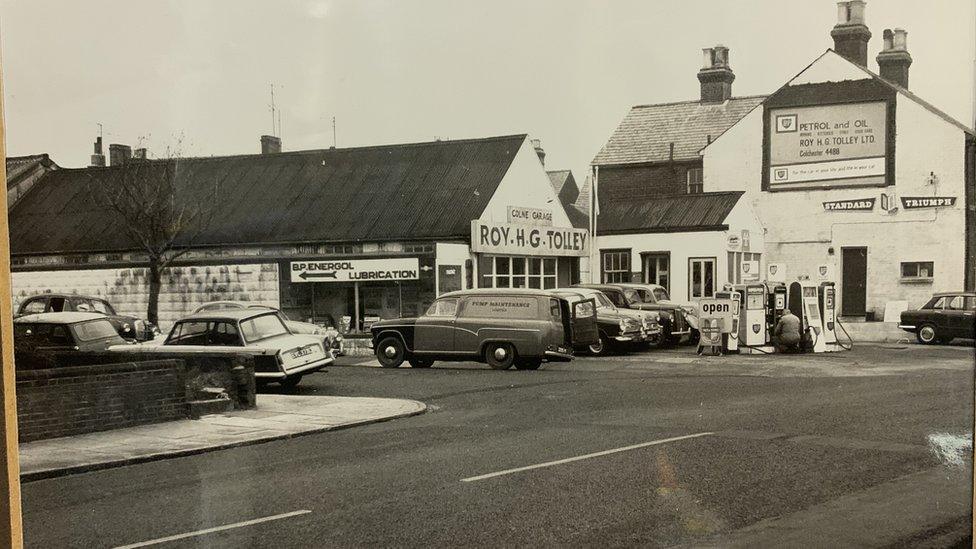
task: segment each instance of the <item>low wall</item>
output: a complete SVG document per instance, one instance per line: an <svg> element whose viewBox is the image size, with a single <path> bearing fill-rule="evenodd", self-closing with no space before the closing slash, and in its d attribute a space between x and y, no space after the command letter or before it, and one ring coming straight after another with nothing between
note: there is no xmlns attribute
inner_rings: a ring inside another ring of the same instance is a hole
<svg viewBox="0 0 976 549"><path fill-rule="evenodd" d="M181 360L166 359L147 361L40 369L17 370L16 382L19 440L24 442L188 418L189 412L186 384L186 368Z"/></svg>

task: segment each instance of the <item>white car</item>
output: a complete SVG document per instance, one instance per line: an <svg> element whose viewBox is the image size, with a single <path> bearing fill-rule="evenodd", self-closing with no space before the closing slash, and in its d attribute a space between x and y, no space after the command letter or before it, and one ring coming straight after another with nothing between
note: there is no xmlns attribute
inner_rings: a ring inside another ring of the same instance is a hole
<svg viewBox="0 0 976 549"><path fill-rule="evenodd" d="M175 323L162 346L156 348L161 352L179 347L195 350L201 347L245 347L249 350L262 350L275 356L276 364L258 363L255 368L255 377L260 382L275 381L286 387L295 387L304 376L323 369L335 361L331 350L325 347L321 337L302 334L293 334L276 311L263 308L244 308L200 312L181 319Z"/></svg>
<svg viewBox="0 0 976 549"><path fill-rule="evenodd" d="M326 347L331 349L335 357L342 356L344 352L343 337L334 326L322 326L308 322L290 320L279 310L267 305L253 304L231 301L212 301L199 306L192 314L233 309L263 309L277 311L282 319L293 334L304 334L321 336Z"/></svg>

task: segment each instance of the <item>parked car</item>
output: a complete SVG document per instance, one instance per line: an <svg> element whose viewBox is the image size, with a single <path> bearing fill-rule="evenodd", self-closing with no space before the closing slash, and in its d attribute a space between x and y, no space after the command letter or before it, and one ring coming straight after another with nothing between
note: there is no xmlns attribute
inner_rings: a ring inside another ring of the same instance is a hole
<svg viewBox="0 0 976 549"><path fill-rule="evenodd" d="M445 293L437 298L422 317L381 320L371 325L372 345L382 367L397 368L406 360L413 368L428 368L437 360L445 361L472 360L486 362L491 368L503 370L514 366L519 369L530 370L538 369L544 361L567 361L572 359L574 341L593 341L597 340L595 311L586 312L585 300L572 304L549 290L510 289L477 289Z"/></svg>
<svg viewBox="0 0 976 549"><path fill-rule="evenodd" d="M24 315L13 320L14 348L16 352L64 352L104 351L113 345L126 344L126 340L119 335L115 327L104 314L83 312L53 312Z"/></svg>
<svg viewBox="0 0 976 549"><path fill-rule="evenodd" d="M655 309L648 307L639 306L640 299L636 290L628 289L616 284L577 284L573 288L586 288L599 291L605 295L618 310L632 310L638 312L646 331L654 332L647 339L648 345L661 345L664 341L664 336L668 333L661 329L648 330L649 325L661 327L662 322L662 313Z"/></svg>
<svg viewBox="0 0 976 549"><path fill-rule="evenodd" d="M32 314L56 312L83 312L98 313L109 320L121 337L127 340L132 340L141 342L150 340L160 334L159 329L150 322L130 316L118 314L109 302L101 298L81 295L47 293L30 297L22 302L15 317Z"/></svg>
<svg viewBox="0 0 976 549"><path fill-rule="evenodd" d="M344 355L344 347L343 336L334 328L334 323L330 326L322 326L312 323L291 320L279 310L271 306L230 301L215 301L203 304L194 310L193 314L210 311L253 308L273 310L277 312L293 334L302 334L320 336L323 340L325 347L332 350L333 356L337 357Z"/></svg>
<svg viewBox="0 0 976 549"><path fill-rule="evenodd" d="M909 310L901 313L899 328L916 334L917 341L924 344L948 343L955 338L976 338L976 293L972 292L935 293L930 300L918 310Z"/></svg>
<svg viewBox="0 0 976 549"><path fill-rule="evenodd" d="M555 289L554 292L570 301L574 301L576 295L581 299L593 300L596 307L596 313L599 332L599 341L579 349L588 351L592 355L601 356L614 351L622 350L625 346L652 341L659 337L661 332L661 327L656 321L652 322L651 316L641 312L617 308L603 292L591 288L575 287Z"/></svg>
<svg viewBox="0 0 976 549"><path fill-rule="evenodd" d="M665 343L674 344L691 335L693 330L698 330L697 306L680 303L671 300L667 290L662 286L655 284L627 283L620 283L615 285L624 289L625 296L630 302L630 307L642 310L655 310L659 312L663 331L666 336Z"/></svg>
<svg viewBox="0 0 976 549"><path fill-rule="evenodd" d="M177 321L164 342L162 347L181 346L243 347L269 350L276 354L277 364L273 366L256 366L255 377L260 382L278 381L283 386L291 388L297 386L304 376L323 369L334 361L331 351L324 347L322 340L316 336L291 333L278 312L264 308L245 308L205 311L190 315Z"/></svg>

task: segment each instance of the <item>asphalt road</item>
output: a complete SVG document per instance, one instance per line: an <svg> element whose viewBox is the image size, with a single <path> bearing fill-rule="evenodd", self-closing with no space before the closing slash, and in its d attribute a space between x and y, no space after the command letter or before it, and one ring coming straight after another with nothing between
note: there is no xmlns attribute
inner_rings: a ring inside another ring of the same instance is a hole
<svg viewBox="0 0 976 549"><path fill-rule="evenodd" d="M386 370L363 364L336 367L305 380L298 393L412 398L429 404L428 414L336 432L24 484L25 539L29 547L113 547L231 525L228 529L177 539L161 547L477 546L790 545L798 538L811 544L846 545L869 539L882 546L957 545L971 535L971 459L954 466L932 450L931 435L971 436L973 424L973 351L965 348L924 348L914 346L858 347L851 353L800 357L719 357L700 360L685 348L545 366L539 371L495 371L471 363L426 370Z"/></svg>

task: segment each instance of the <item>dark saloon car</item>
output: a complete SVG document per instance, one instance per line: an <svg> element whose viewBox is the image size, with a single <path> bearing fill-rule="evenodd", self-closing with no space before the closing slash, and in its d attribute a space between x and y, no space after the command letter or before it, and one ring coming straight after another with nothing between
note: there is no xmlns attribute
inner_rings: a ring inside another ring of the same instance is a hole
<svg viewBox="0 0 976 549"><path fill-rule="evenodd" d="M972 292L935 293L930 300L918 310L909 310L901 313L899 328L916 334L917 341L924 344L948 343L955 338L976 338L976 293Z"/></svg>
<svg viewBox="0 0 976 549"><path fill-rule="evenodd" d="M115 328L104 315L96 313L70 312L57 312L24 315L13 320L14 346L16 352L64 352L105 351L111 346L127 343L117 332Z"/></svg>
<svg viewBox="0 0 976 549"><path fill-rule="evenodd" d="M645 311L654 311L658 313L658 320L662 328L662 336L657 342L668 345L679 343L682 339L691 335L693 329L697 323L697 318L692 319L695 308L689 306L685 306L669 301L667 292L662 286L649 284L623 283L613 284L582 284L578 286L599 290L605 294L618 308Z"/></svg>
<svg viewBox="0 0 976 549"><path fill-rule="evenodd" d="M574 342L597 342L596 320L592 301L583 300L573 304L549 290L511 289L477 289L451 292L441 295L421 317L381 320L371 325L372 345L382 367L397 368L406 360L413 368L428 368L436 361L479 361L487 363L491 368L502 370L512 367L525 370L537 370L544 361L571 361Z"/></svg>
<svg viewBox="0 0 976 549"><path fill-rule="evenodd" d="M66 294L58 294L48 293L30 297L22 302L15 317L30 314L57 312L74 312L97 313L108 319L122 338L141 342L150 340L160 333L158 329L152 323L130 316L118 314L109 302L101 298L89 296Z"/></svg>
<svg viewBox="0 0 976 549"><path fill-rule="evenodd" d="M592 300L596 308L596 314L599 333L599 341L588 345L575 345L576 350L584 350L593 355L601 356L614 351L622 350L625 346L642 343L652 340L660 335L660 328L657 324L645 327L644 322L646 318L640 312L617 308L601 291L588 288L573 287L554 290L554 292L572 302L583 300Z"/></svg>

